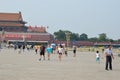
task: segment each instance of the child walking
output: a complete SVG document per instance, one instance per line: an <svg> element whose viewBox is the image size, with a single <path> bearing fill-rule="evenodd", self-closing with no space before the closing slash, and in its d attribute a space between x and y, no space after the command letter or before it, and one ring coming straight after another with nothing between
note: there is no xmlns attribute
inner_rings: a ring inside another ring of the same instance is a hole
<svg viewBox="0 0 120 80"><path fill-rule="evenodd" d="M100 55L99 51L96 51L96 62L100 63Z"/></svg>

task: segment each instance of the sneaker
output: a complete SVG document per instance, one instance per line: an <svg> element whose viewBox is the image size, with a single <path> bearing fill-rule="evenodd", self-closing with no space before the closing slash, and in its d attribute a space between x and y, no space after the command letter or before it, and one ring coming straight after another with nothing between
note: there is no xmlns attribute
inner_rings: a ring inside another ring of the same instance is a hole
<svg viewBox="0 0 120 80"><path fill-rule="evenodd" d="M41 61L41 58L38 60Z"/></svg>
<svg viewBox="0 0 120 80"><path fill-rule="evenodd" d="M112 70L111 68L110 70Z"/></svg>

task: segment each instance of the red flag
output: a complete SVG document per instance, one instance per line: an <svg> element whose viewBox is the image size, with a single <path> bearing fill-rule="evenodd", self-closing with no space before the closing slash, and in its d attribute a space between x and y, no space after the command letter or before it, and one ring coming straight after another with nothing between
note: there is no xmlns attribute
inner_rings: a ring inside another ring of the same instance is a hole
<svg viewBox="0 0 120 80"><path fill-rule="evenodd" d="M28 26L30 27L27 29L32 30L32 26Z"/></svg>
<svg viewBox="0 0 120 80"><path fill-rule="evenodd" d="M36 25L35 26L34 30L37 31L37 29L38 29Z"/></svg>

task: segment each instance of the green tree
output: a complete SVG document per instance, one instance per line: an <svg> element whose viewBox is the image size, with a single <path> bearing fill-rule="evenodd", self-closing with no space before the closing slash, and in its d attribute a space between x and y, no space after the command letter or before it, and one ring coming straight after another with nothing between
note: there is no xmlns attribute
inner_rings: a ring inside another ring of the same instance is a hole
<svg viewBox="0 0 120 80"><path fill-rule="evenodd" d="M98 37L88 38L88 35L84 33L83 32L80 36L78 33L72 33L71 31L65 30L60 30L56 32L54 32L54 37L57 41L58 40L66 41L66 33L68 32L70 36L68 37L70 37L70 41L76 40L77 41L81 40L82 41L86 41L99 42L109 41L110 42L120 42L120 39L116 40L116 41L112 39L107 38L106 33L102 33L98 35L100 36L97 38Z"/></svg>
<svg viewBox="0 0 120 80"><path fill-rule="evenodd" d="M92 42L98 42L98 38L96 37L91 38L87 39Z"/></svg>
<svg viewBox="0 0 120 80"><path fill-rule="evenodd" d="M77 33L73 33L69 36L72 36L70 37L71 41L75 40L78 41L79 39L79 34Z"/></svg>
<svg viewBox="0 0 120 80"><path fill-rule="evenodd" d="M107 41L108 40L106 34L107 33L101 33L103 34L99 34L99 36L98 41L102 42L103 41Z"/></svg>
<svg viewBox="0 0 120 80"><path fill-rule="evenodd" d="M65 41L63 40L67 40L66 39L65 31L61 30L57 31L59 32L54 32L55 39Z"/></svg>
<svg viewBox="0 0 120 80"><path fill-rule="evenodd" d="M89 40L88 39L88 35L84 33L83 32L80 36L80 40L83 41Z"/></svg>
<svg viewBox="0 0 120 80"><path fill-rule="evenodd" d="M79 39L79 34L77 33L72 33L71 31L65 30L60 30L56 32L54 32L54 35L55 39L60 40L66 41L67 33L69 33L70 41L76 40L77 42Z"/></svg>
<svg viewBox="0 0 120 80"><path fill-rule="evenodd" d="M120 42L120 39L116 40L119 42Z"/></svg>
<svg viewBox="0 0 120 80"><path fill-rule="evenodd" d="M112 39L108 39L109 42L116 42Z"/></svg>

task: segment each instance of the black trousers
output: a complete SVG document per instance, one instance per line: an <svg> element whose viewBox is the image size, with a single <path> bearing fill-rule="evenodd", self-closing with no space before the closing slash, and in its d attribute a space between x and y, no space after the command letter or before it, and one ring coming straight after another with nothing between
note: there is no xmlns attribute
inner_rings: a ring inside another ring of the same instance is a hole
<svg viewBox="0 0 120 80"><path fill-rule="evenodd" d="M108 69L108 65L109 65L109 69L113 70L112 69L112 57L110 56L106 56L106 68L104 69Z"/></svg>

